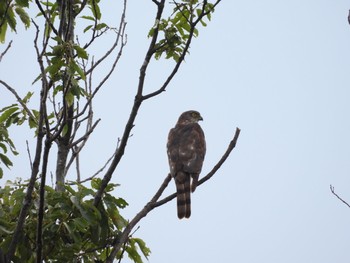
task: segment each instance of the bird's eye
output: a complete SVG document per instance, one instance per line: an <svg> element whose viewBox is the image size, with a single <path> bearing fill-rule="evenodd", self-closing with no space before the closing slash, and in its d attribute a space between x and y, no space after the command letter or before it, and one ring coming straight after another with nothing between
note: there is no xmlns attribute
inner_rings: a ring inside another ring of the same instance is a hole
<svg viewBox="0 0 350 263"><path fill-rule="evenodd" d="M192 112L191 116L192 114L192 117L197 117L198 116L197 112Z"/></svg>

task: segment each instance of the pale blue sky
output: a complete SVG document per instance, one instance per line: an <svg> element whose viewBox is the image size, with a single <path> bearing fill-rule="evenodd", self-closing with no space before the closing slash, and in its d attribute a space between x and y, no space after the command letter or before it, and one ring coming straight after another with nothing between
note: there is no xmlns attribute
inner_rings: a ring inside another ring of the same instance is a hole
<svg viewBox="0 0 350 263"><path fill-rule="evenodd" d="M190 55L165 93L143 104L123 160L112 181L122 185L115 192L131 203L124 213L130 219L145 205L160 185L168 172L168 166L165 147L168 130L175 124L180 113L189 109L199 110L204 118L202 125L206 135L207 151L203 174L207 173L223 154L237 126L242 130L237 147L219 172L208 182L197 189L192 199L192 217L188 220L177 220L175 200L153 211L141 223L135 235L144 239L152 251L149 263L202 262L277 263L348 263L350 259L350 210L330 193L328 185L332 184L340 195L350 202L350 126L349 122L350 104L349 77L350 67L350 26L347 21L349 2L344 0L250 1L224 0L218 7L207 28L201 29L199 37L193 43ZM128 41L121 63L95 101L95 117L103 119L82 156L83 172L87 177L94 173L112 153L129 114L138 79L138 74L148 43L147 34L154 21L155 5L150 1L129 0L127 14L127 27ZM31 83L38 73L32 42L32 33L21 29L17 35L9 35L8 40L14 39L13 46L0 65L0 78L19 90L20 95L31 89ZM14 160L21 165L12 169L9 176L26 178L30 174L25 148L25 139L33 140L30 132L21 129L12 131L22 155ZM166 77L172 61L153 61L146 82L146 91L156 90ZM105 2L105 18L111 25L119 23L118 11L121 7ZM1 87L0 108L13 102L11 95ZM108 40L95 45L96 54L108 48ZM174 192L175 187L172 181L166 193ZM101 77L106 65L96 76L96 84Z"/></svg>

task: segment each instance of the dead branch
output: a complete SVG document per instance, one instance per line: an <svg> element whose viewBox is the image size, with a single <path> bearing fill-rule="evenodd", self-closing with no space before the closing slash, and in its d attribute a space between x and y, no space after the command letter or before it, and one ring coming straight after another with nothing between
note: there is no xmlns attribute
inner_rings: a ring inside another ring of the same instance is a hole
<svg viewBox="0 0 350 263"><path fill-rule="evenodd" d="M338 195L335 191L334 187L331 185L330 184L330 189L333 195L334 195L342 202L350 208L350 207L349 203L348 203Z"/></svg>

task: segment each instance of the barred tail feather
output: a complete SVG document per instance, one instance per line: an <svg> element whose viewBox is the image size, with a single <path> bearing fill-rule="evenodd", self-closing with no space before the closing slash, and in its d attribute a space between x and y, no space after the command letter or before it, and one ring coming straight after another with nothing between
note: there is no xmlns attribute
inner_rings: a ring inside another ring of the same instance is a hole
<svg viewBox="0 0 350 263"><path fill-rule="evenodd" d="M177 193L177 210L178 218L181 219L185 217L186 213L186 199L185 190L185 185L181 183L176 183Z"/></svg>
<svg viewBox="0 0 350 263"><path fill-rule="evenodd" d="M185 179L184 187L185 203L186 207L185 208L185 217L188 218L190 217L191 213L191 189L190 191L191 185L191 181L189 176L186 181Z"/></svg>

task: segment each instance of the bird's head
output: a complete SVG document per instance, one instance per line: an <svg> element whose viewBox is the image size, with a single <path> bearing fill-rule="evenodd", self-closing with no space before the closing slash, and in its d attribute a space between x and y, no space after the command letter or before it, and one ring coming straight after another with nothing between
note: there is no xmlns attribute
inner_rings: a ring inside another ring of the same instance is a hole
<svg viewBox="0 0 350 263"><path fill-rule="evenodd" d="M181 114L178 121L179 124L185 124L194 123L198 123L198 121L202 121L203 119L199 112L194 110L190 110Z"/></svg>

